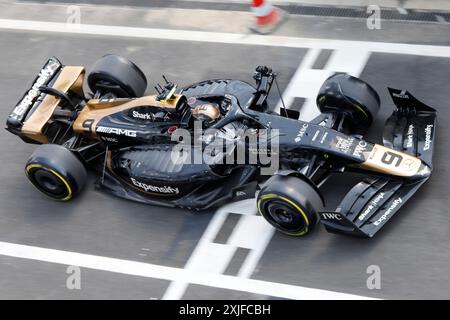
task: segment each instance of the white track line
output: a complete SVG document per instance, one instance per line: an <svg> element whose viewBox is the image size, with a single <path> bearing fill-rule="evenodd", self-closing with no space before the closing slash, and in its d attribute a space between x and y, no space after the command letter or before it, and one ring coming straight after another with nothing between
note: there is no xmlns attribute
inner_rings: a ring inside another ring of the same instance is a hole
<svg viewBox="0 0 450 320"><path fill-rule="evenodd" d="M205 272L195 272L183 269L132 261L99 256L66 251L50 249L4 242L0 242L0 255L18 258L35 260L66 265L72 265L92 269L113 272L128 275L182 282L186 281L195 284L220 288L254 293L262 295L301 300L318 299L373 299L368 297L290 285L251 279L246 279L230 276L214 274L210 274Z"/></svg>
<svg viewBox="0 0 450 320"><path fill-rule="evenodd" d="M395 43L340 40L308 38L302 38L279 36L267 36L244 34L180 30L168 29L145 28L104 25L94 25L86 24L76 25L57 22L50 22L27 20L22 20L0 19L0 29L19 30L79 34L113 36L137 38L142 38L172 40L179 40L248 45L260 45L282 47L305 48L358 50L362 48L366 51L414 55L441 57L450 57L450 47L446 46L422 45Z"/></svg>
<svg viewBox="0 0 450 320"><path fill-rule="evenodd" d="M219 269L226 268L227 264L224 265L222 260L220 261L215 261L207 257L209 245L211 244L225 222L228 215L228 211L221 208L219 208L209 223L207 228L200 239L184 268L186 270L195 270L196 267L201 267L201 264L213 265L213 268L221 273ZM182 281L172 281L168 287L162 298L166 300L174 300L181 299L188 287L189 283L186 278Z"/></svg>
<svg viewBox="0 0 450 320"><path fill-rule="evenodd" d="M221 274L225 271L238 248L245 248L249 250L248 255L241 266L238 273L238 277L243 278L249 278L255 269L274 233L273 227L269 224L260 216L256 216L255 198L227 204L217 210L186 264L184 269L195 271L206 271ZM213 242L224 224L229 213L240 214L239 221L230 236L226 244L218 244ZM162 298L172 300L182 298L189 285L189 280L181 282L171 282Z"/></svg>

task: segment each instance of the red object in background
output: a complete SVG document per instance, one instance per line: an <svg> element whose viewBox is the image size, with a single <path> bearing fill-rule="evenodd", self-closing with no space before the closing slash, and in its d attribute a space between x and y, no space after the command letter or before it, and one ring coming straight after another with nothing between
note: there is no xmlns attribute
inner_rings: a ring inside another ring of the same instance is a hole
<svg viewBox="0 0 450 320"><path fill-rule="evenodd" d="M269 33L275 30L286 17L286 14L281 10L272 6L269 1L263 0L252 0L252 11L256 19L256 23L250 29L258 33L265 34Z"/></svg>
<svg viewBox="0 0 450 320"><path fill-rule="evenodd" d="M173 135L171 134L179 128L176 126L171 126L170 128L169 126L168 133L171 135Z"/></svg>

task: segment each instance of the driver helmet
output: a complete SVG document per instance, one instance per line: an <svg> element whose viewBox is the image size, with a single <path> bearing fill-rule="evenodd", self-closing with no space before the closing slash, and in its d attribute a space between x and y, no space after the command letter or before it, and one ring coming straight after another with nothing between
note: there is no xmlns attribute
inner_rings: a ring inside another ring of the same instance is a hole
<svg viewBox="0 0 450 320"><path fill-rule="evenodd" d="M218 105L214 103L204 103L206 104L201 104L194 107L192 111L192 114L195 120L200 121L207 125L210 125L220 118L221 112L220 114L220 109Z"/></svg>

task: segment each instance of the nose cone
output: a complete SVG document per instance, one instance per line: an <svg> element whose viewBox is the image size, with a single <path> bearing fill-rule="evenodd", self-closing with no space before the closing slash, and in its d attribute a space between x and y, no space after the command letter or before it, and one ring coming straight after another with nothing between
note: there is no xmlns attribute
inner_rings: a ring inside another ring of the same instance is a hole
<svg viewBox="0 0 450 320"><path fill-rule="evenodd" d="M427 165L423 163L422 164L415 176L418 179L422 179L430 177L432 171L430 167Z"/></svg>

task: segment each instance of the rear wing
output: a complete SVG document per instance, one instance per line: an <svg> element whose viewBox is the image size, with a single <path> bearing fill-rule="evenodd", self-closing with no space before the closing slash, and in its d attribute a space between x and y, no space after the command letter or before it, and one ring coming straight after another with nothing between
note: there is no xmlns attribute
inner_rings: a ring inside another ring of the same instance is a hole
<svg viewBox="0 0 450 320"><path fill-rule="evenodd" d="M31 87L21 98L7 118L6 123L6 129L11 132L19 136L27 142L42 143L47 143L48 139L45 135L45 128L47 123L51 118L60 101L59 98L43 93L38 89L42 86L50 86L66 93L70 89L82 93L82 86L84 71L83 67L64 66L56 57L51 57L42 68L36 78L35 78Z"/></svg>
<svg viewBox="0 0 450 320"><path fill-rule="evenodd" d="M14 133L20 132L22 126L27 116L36 104L42 102L42 95L39 89L40 86L45 85L50 85L51 83L57 76L63 66L57 58L51 57L41 69L36 78L35 78L31 87L22 97L8 117L6 122L8 130Z"/></svg>
<svg viewBox="0 0 450 320"><path fill-rule="evenodd" d="M329 232L346 234L364 237L373 237L400 209L428 179L430 175L426 174L422 179L414 180L390 177L379 177L367 178L357 184L349 191L335 211L320 212L321 222ZM411 155L421 159L431 172L435 136L436 116L436 111L418 100L406 91L389 88L390 94L396 107L391 117L387 119L383 135L383 142L385 146Z"/></svg>

